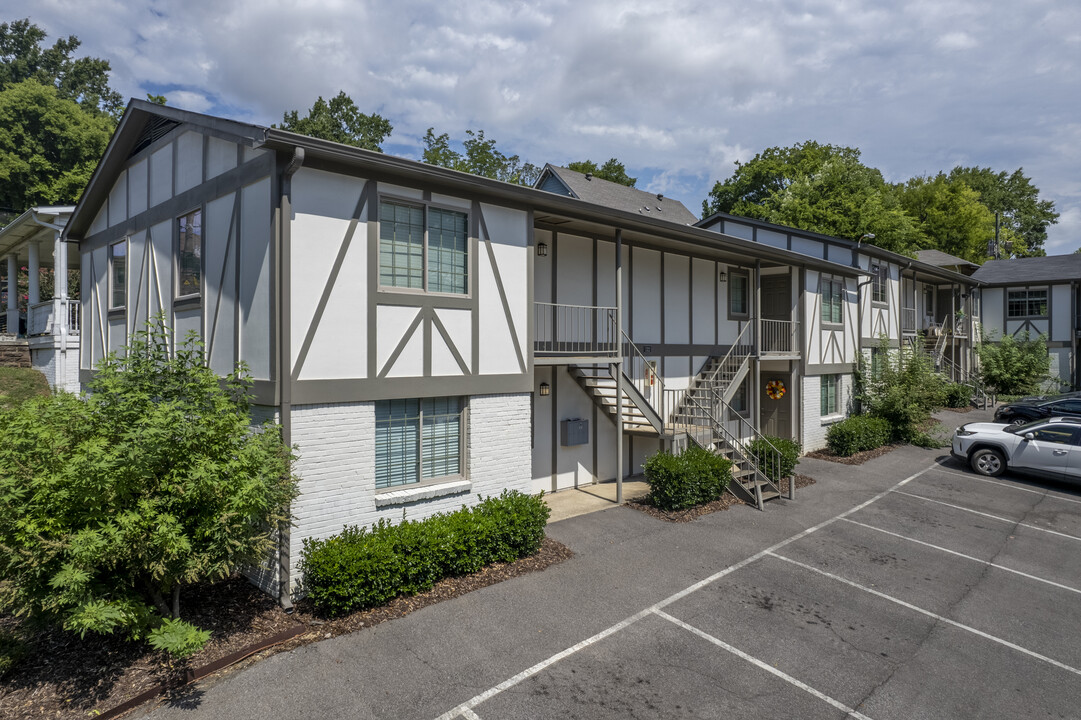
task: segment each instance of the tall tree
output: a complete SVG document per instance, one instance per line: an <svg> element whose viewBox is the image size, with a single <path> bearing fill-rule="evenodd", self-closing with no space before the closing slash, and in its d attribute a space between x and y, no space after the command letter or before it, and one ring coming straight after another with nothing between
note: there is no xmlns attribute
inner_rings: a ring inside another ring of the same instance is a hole
<svg viewBox="0 0 1081 720"><path fill-rule="evenodd" d="M274 127L306 135L375 151L382 152L382 144L394 129L391 123L380 115L361 113L354 102L343 90L328 102L319 96L304 118L295 110L284 112L282 124Z"/></svg>
<svg viewBox="0 0 1081 720"><path fill-rule="evenodd" d="M0 208L22 211L36 204L67 204L76 202L88 181L110 138L114 125L110 116L100 112L89 112L72 99L63 98L55 86L30 79L5 86L0 92Z"/></svg>
<svg viewBox="0 0 1081 720"><path fill-rule="evenodd" d="M595 177L624 185L630 187L635 187L637 179L628 175L624 164L615 158L611 158L599 167L591 160L573 162L568 165L569 169L585 174L591 174Z"/></svg>
<svg viewBox="0 0 1081 720"><path fill-rule="evenodd" d="M1001 171L997 173L990 168L956 166L948 175L951 182L963 182L978 193L981 201L991 212L1000 214L1000 238L1010 243L1005 254L1020 257L1046 255L1043 246L1047 237L1047 228L1058 221L1059 214L1055 210L1053 201L1039 199L1039 190L1023 172L1023 167L1011 173ZM1003 239L1001 228L1005 228L1008 235Z"/></svg>
<svg viewBox="0 0 1081 720"><path fill-rule="evenodd" d="M920 243L924 248L933 248L975 262L983 262L987 257L987 242L993 236L994 215L980 200L980 195L960 180L951 181L943 172L934 177L915 177L897 189L901 205L918 224L921 236Z"/></svg>
<svg viewBox="0 0 1081 720"><path fill-rule="evenodd" d="M532 163L522 161L518 155L506 155L496 148L496 140L485 137L484 131L466 130L467 138L462 144L465 151L461 153L451 147L451 141L448 133L436 135L433 128L428 128L424 140L423 161L427 163L516 184L533 185L540 175L540 169Z"/></svg>
<svg viewBox="0 0 1081 720"><path fill-rule="evenodd" d="M82 42L74 35L59 39L50 47L42 46L47 36L44 30L26 19L0 24L0 88L30 80L55 87L60 98L75 101L86 111L107 113L118 119L123 109L122 96L109 86L110 63L105 59L85 57L76 59L73 55Z"/></svg>

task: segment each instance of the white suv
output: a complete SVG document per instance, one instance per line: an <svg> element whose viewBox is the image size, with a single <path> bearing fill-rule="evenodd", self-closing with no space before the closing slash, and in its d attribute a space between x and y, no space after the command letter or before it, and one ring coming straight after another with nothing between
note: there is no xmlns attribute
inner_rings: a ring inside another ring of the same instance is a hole
<svg viewBox="0 0 1081 720"><path fill-rule="evenodd" d="M999 476L1008 469L1028 473L1055 480L1081 483L1081 418L1069 417L1054 417L1026 423L1010 425L998 423L969 423L957 428L952 440L952 455L968 464L977 473L988 476Z"/></svg>

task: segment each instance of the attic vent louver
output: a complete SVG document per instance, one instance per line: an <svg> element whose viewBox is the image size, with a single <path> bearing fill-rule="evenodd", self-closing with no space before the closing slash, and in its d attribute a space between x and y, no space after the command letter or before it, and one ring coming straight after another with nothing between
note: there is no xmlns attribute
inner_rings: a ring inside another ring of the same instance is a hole
<svg viewBox="0 0 1081 720"><path fill-rule="evenodd" d="M129 156L130 157L137 154L157 140L164 136L174 128L180 124L176 121L161 117L153 117L147 121L142 131Z"/></svg>

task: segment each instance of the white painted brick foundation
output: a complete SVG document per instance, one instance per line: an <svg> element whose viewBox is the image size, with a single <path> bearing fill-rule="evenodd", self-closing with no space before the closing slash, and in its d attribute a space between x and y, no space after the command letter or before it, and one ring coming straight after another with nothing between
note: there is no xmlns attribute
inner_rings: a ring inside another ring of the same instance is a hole
<svg viewBox="0 0 1081 720"><path fill-rule="evenodd" d="M70 344L65 355L64 376L58 377L57 361L61 354L60 349L54 345L59 341L51 336L43 338L33 338L30 343L31 365L45 375L51 388L78 394L80 390L79 369L79 348L77 342Z"/></svg>
<svg viewBox="0 0 1081 720"><path fill-rule="evenodd" d="M297 447L298 459L295 470L300 479L300 494L293 504L294 526L291 531L290 554L294 569L292 583L295 587L300 578L295 570L305 538L324 538L339 533L344 525L370 525L384 518L397 523L404 516L415 520L477 502L477 496L497 495L505 489L530 491L530 395L524 394L474 396L468 399L467 451L468 483L452 488L452 494L380 506L376 503L374 441L375 435L375 403L367 402L293 406L292 411L292 442Z"/></svg>
<svg viewBox="0 0 1081 720"><path fill-rule="evenodd" d="M853 410L854 376L850 374L841 374L840 379L841 390L840 405L841 414L823 420L821 413L821 381L820 376L809 375L804 377L802 394L803 408L803 453L826 448L826 434L830 425L846 417Z"/></svg>

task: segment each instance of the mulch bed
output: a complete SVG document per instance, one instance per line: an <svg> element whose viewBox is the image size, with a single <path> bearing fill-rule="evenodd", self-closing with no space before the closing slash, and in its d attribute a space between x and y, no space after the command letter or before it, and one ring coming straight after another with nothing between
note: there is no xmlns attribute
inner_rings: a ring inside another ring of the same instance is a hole
<svg viewBox="0 0 1081 720"><path fill-rule="evenodd" d="M859 452L853 455L847 457L834 455L827 450L820 450L807 453L807 457L824 460L837 463L851 465L860 465L872 459L879 457L906 445L903 443L893 443L870 450Z"/></svg>
<svg viewBox="0 0 1081 720"><path fill-rule="evenodd" d="M305 634L253 656L234 668L301 645L352 632L397 618L426 607L520 575L541 571L574 555L571 549L547 537L537 554L511 563L492 565L473 575L445 579L423 594L395 599L385 606L333 619L318 618L304 601L298 604L293 615L287 615L274 600L240 576L214 584L196 585L184 592L181 609L184 618L213 634L205 649L183 662L172 662L143 643L129 642L116 637L89 635L85 639L53 628L42 628L12 616L0 616L0 631L16 632L29 646L29 654L12 672L0 679L0 719L13 720L48 718L84 718L104 712L159 684L178 684L188 669L198 668L299 624L307 627Z"/></svg>
<svg viewBox="0 0 1081 720"><path fill-rule="evenodd" d="M689 522L699 517L717 512L726 510L735 505L746 504L727 490L719 499L708 503L683 510L673 511L666 511L656 507L652 503L648 495L629 500L627 504L631 507L650 516L669 522L682 523ZM795 474L796 490L806 487L815 483L815 479L801 474ZM779 485L782 495L787 495L788 489L788 478L780 480Z"/></svg>

